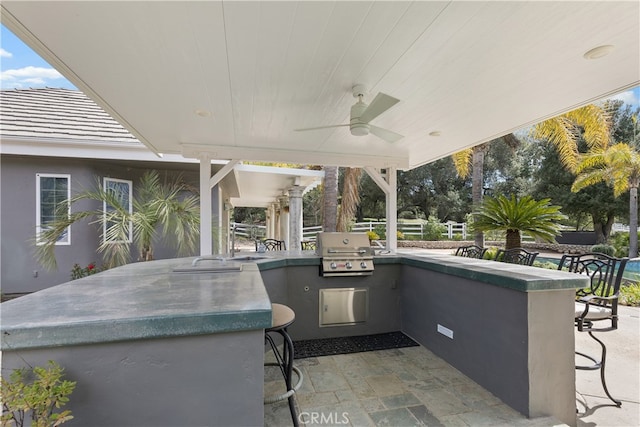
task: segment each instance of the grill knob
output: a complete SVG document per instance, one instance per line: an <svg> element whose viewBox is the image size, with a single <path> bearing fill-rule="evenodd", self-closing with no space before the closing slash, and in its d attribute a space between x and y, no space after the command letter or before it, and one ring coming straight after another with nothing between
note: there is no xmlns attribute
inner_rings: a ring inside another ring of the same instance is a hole
<svg viewBox="0 0 640 427"><path fill-rule="evenodd" d="M348 269L351 269L352 267L352 263L348 261L345 263L345 267Z"/></svg>
<svg viewBox="0 0 640 427"><path fill-rule="evenodd" d="M335 262L331 262L330 264L330 268L332 269L336 269L337 268L337 264Z"/></svg>
<svg viewBox="0 0 640 427"><path fill-rule="evenodd" d="M360 263L360 267L363 269L366 269L367 267L367 265L365 261L363 261Z"/></svg>

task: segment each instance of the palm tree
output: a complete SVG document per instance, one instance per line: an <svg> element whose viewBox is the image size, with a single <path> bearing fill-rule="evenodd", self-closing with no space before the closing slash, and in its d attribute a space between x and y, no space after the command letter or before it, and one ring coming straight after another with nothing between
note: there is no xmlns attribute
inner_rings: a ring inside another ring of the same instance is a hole
<svg viewBox="0 0 640 427"><path fill-rule="evenodd" d="M536 202L530 195L518 198L514 195L508 198L502 194L497 197L486 198L481 207L474 214L474 221L472 226L474 230L489 231L506 231L506 242L505 249L521 247L521 232L525 233L548 242L553 242L560 231L560 226L558 222L566 218L560 211L560 206L549 205L550 199L544 199Z"/></svg>
<svg viewBox="0 0 640 427"><path fill-rule="evenodd" d="M483 197L483 184L484 158L489 148L489 144L494 141L489 142L477 145L472 148L463 150L454 154L452 158L459 177L465 178L472 172L472 205L475 210L481 205ZM511 133L501 137L510 148L515 149L521 142ZM474 234L474 243L480 247L484 247L484 234L478 230Z"/></svg>
<svg viewBox="0 0 640 427"><path fill-rule="evenodd" d="M483 181L484 157L488 149L489 143L483 143L472 148L463 150L453 155L452 158L459 177L466 178L472 172L472 204L475 210L481 205L483 196ZM477 229L474 233L474 243L480 247L484 247L484 233Z"/></svg>
<svg viewBox="0 0 640 427"><path fill-rule="evenodd" d="M578 139L582 136L589 149L603 150L608 146L610 139L610 134L612 122L611 108L612 104L605 103L604 107L591 104L553 118L537 124L532 128L532 136L538 139L547 140L555 146L559 154L561 162L570 172L574 172L579 162Z"/></svg>
<svg viewBox="0 0 640 427"><path fill-rule="evenodd" d="M110 188L106 188L98 181L95 189L81 192L58 206L56 217L38 237L39 244L36 248L36 257L43 266L50 269L57 268L55 253L55 243L68 227L81 220L88 220L90 224L96 224L102 231L101 242L98 248L108 268L128 263L131 259L131 238L139 252L139 261L153 260L153 245L161 236L172 237L168 242L176 248L179 256L193 253L199 246L199 198L193 189L183 183L180 176L168 182L161 182L158 171L148 171L142 177L132 198L132 212L129 211L128 201L125 205L122 195ZM69 206L82 200L93 200L101 203L99 208L67 214ZM103 211L103 205L109 206Z"/></svg>
<svg viewBox="0 0 640 427"><path fill-rule="evenodd" d="M613 187L614 197L618 197L629 189L629 209L629 223L630 227L629 236L629 257L633 258L638 256L638 204L637 199L640 182L640 154L631 146L625 143L619 143L610 146L603 150L594 150L581 156L575 170L577 176L572 186L571 191L576 192L588 186L601 182L607 183Z"/></svg>
<svg viewBox="0 0 640 427"><path fill-rule="evenodd" d="M322 217L323 223L323 230L327 232L335 232L337 227L338 194L338 166L324 166L325 175L323 189L323 213Z"/></svg>
<svg viewBox="0 0 640 427"><path fill-rule="evenodd" d="M362 168L346 168L344 173L342 195L338 217L336 231L348 231L351 221L354 220L358 206L360 202L360 194L359 194L362 172Z"/></svg>

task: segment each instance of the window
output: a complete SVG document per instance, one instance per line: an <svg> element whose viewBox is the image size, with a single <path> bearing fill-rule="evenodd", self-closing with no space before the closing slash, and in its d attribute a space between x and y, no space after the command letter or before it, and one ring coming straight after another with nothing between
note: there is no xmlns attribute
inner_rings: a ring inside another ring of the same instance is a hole
<svg viewBox="0 0 640 427"><path fill-rule="evenodd" d="M70 209L68 201L70 197L70 175L66 174L36 174L36 187L37 196L36 207L37 211L36 224L36 229L38 244L44 244L40 239L40 235L42 231L47 230L48 226L56 219L56 210L59 204L67 202L66 214L69 215ZM67 227L66 231L62 233L55 244L58 245L70 245L70 227Z"/></svg>
<svg viewBox="0 0 640 427"><path fill-rule="evenodd" d="M104 191L111 193L119 205L119 209L123 209L130 214L132 213L132 199L131 197L132 181L110 178L105 177L103 181ZM126 240L117 239L116 236L109 236L108 231L117 224L115 221L109 221L106 217L116 211L115 207L110 205L105 201L103 204L103 210L105 218L103 222L103 237L105 241L114 242L120 242L124 241L128 242L132 242L132 223L129 221L127 229L125 232L127 236Z"/></svg>

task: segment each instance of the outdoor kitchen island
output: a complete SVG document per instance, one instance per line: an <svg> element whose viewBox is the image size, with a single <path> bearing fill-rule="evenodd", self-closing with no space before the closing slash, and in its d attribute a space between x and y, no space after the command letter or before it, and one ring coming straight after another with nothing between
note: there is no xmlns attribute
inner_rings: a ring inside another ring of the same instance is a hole
<svg viewBox="0 0 640 427"><path fill-rule="evenodd" d="M52 358L65 368L69 379L79 382L69 405L76 417L68 425L141 425L262 425L263 330L270 325L270 302L286 304L296 312L296 320L289 330L293 340L315 337L356 335L401 330L515 409L530 417L551 416L570 425L576 425L573 320L574 289L587 283L585 279L563 272L441 255L410 256L397 254L374 256L375 272L369 276L329 277L320 276L320 256L304 252L266 253L267 258L217 261L229 270L240 264L243 271L172 273L177 265L190 265L192 259L159 261L125 266L2 304L3 375L25 364L42 365ZM366 289L368 310L364 321L320 326L319 290Z"/></svg>

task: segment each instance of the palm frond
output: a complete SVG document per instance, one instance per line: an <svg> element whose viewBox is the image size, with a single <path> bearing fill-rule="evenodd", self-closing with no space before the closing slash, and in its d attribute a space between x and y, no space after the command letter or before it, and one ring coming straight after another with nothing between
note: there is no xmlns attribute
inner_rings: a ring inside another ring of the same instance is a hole
<svg viewBox="0 0 640 427"><path fill-rule="evenodd" d="M474 213L475 217L472 227L474 231L505 231L518 230L547 241L553 241L555 236L559 234L559 222L567 217L560 212L560 207L551 205L549 198L537 201L530 196L518 198L514 195L509 198L503 195L485 199L482 206Z"/></svg>
<svg viewBox="0 0 640 427"><path fill-rule="evenodd" d="M605 182L613 188L615 198L624 193L630 188L631 184L636 182L640 176L640 154L630 145L624 143L620 143L609 146L604 150L598 150L588 153L581 157L581 161L576 170L578 174L572 186L571 190L575 192L594 184L601 182Z"/></svg>
<svg viewBox="0 0 640 427"><path fill-rule="evenodd" d="M590 104L572 111L565 115L583 129L583 137L587 145L590 149L603 150L609 145L611 136L612 115L611 114L610 106L601 107L593 104Z"/></svg>
<svg viewBox="0 0 640 427"><path fill-rule="evenodd" d="M464 178L468 177L471 172L471 165L472 161L473 149L469 148L460 151L452 155L452 159L457 173L460 178Z"/></svg>

